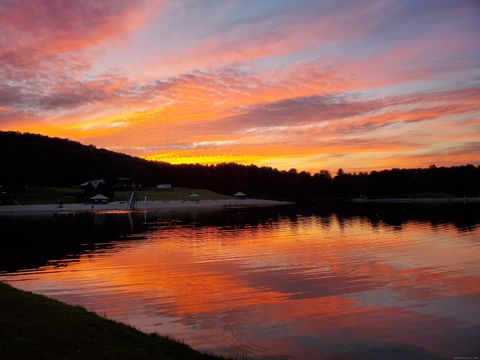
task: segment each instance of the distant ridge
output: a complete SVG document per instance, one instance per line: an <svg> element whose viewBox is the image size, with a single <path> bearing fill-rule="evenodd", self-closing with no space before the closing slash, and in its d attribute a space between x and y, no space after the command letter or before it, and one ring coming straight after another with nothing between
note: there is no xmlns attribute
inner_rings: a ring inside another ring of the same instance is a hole
<svg viewBox="0 0 480 360"><path fill-rule="evenodd" d="M146 171L157 171L162 164L149 162L143 159L91 146L87 146L75 141L28 133L8 132L0 131L0 156L2 164L6 165L0 176L0 183L5 184L38 185L56 185L61 186L78 184L82 181L100 177L114 177L124 175L128 176Z"/></svg>
<svg viewBox="0 0 480 360"><path fill-rule="evenodd" d="M277 198L308 198L331 197L383 196L424 193L445 194L459 196L480 196L480 167L472 165L418 169L395 169L356 174L347 174L340 171L333 177L326 169L314 174L294 170L286 171L252 165L222 164L205 166L201 165L175 165L152 161L86 145L66 139L54 138L36 134L0 131L0 185L7 187L18 187L27 185L54 186L74 186L91 179L104 178L108 181L120 177L132 177L136 183L146 187L152 187L162 183L169 183L179 187L204 188L226 194L233 194L240 191L250 196L263 196Z"/></svg>

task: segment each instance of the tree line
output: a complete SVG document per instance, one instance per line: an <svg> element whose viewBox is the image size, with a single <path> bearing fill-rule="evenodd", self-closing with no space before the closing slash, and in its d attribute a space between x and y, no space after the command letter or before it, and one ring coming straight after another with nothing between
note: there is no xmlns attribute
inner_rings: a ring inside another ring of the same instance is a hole
<svg viewBox="0 0 480 360"><path fill-rule="evenodd" d="M180 187L204 188L226 194L232 194L240 190L250 196L297 199L308 198L394 196L423 193L440 193L457 196L480 196L480 167L471 164L451 167L437 167L433 165L427 168L397 169L356 173L347 173L340 169L334 174L322 169L314 174L293 169L287 171L266 167L228 163L213 165L175 165L147 160L86 145L66 139L53 138L35 134L14 132L0 132L0 156L1 160L0 185L7 188L27 186L73 186L92 179L104 178L108 183L113 183L117 177L128 177L134 179L135 183L144 187L153 187L161 183L168 183Z"/></svg>

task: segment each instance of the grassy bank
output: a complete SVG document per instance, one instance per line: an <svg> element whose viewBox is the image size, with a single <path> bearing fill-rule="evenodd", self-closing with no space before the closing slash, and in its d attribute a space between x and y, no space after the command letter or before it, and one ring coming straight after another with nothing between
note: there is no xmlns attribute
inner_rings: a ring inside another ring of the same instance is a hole
<svg viewBox="0 0 480 360"><path fill-rule="evenodd" d="M233 196L229 196L221 194L205 189L200 189L181 188L177 189L160 190L154 189L143 189L137 190L137 199L142 202L146 195L148 200L216 200L223 199L234 198ZM128 191L115 191L115 201L123 201L128 199L130 192ZM194 193L200 196L197 197L191 197L190 195Z"/></svg>
<svg viewBox="0 0 480 360"><path fill-rule="evenodd" d="M183 344L161 336L145 334L129 326L100 317L79 307L73 307L49 298L15 289L0 282L0 359L104 359L222 359L220 358L200 353Z"/></svg>
<svg viewBox="0 0 480 360"><path fill-rule="evenodd" d="M28 187L14 192L12 200L16 204L23 205L46 204L56 204L60 202L64 204L74 203L78 202L76 198L78 193L80 193L84 190L79 189L56 187ZM180 189L170 189L166 190L150 189L141 189L137 191L137 197L139 201L143 201L146 195L148 200L213 200L233 198L233 197L221 194L205 189L196 189L182 188ZM131 192L129 191L115 191L113 201L127 201ZM199 194L199 197L189 197L193 193Z"/></svg>
<svg viewBox="0 0 480 360"><path fill-rule="evenodd" d="M29 187L13 192L12 197L14 203L22 205L43 204L55 204L60 202L65 203L76 203L76 194L80 191L77 189L57 187Z"/></svg>

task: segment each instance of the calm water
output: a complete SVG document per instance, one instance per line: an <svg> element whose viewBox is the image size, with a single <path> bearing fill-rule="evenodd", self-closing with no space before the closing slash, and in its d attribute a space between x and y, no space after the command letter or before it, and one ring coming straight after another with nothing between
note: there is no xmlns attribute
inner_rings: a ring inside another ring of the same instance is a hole
<svg viewBox="0 0 480 360"><path fill-rule="evenodd" d="M184 340L194 348L232 356L255 358L338 359L348 358L409 359L449 358L463 355L480 356L480 231L478 209L459 208L427 209L375 208L342 210L280 209L232 213L191 213L83 214L73 219L50 216L28 217L0 217L2 252L0 256L0 279L15 286L79 305L148 332L154 331Z"/></svg>

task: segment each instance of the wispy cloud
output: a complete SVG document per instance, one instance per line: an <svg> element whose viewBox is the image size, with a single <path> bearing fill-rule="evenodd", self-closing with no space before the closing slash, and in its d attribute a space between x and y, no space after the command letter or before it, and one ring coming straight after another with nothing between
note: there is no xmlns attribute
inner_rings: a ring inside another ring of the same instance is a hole
<svg viewBox="0 0 480 360"><path fill-rule="evenodd" d="M479 5L471 1L422 1L388 2L380 1L312 2L236 3L137 1L43 1L29 2L9 0L0 5L0 129L21 130L67 137L147 157L178 162L212 162L229 160L278 166L284 168L292 166L310 170L322 167L369 168L424 164L438 157L445 163L480 161L476 148L480 131L480 51L476 45L480 38Z"/></svg>

